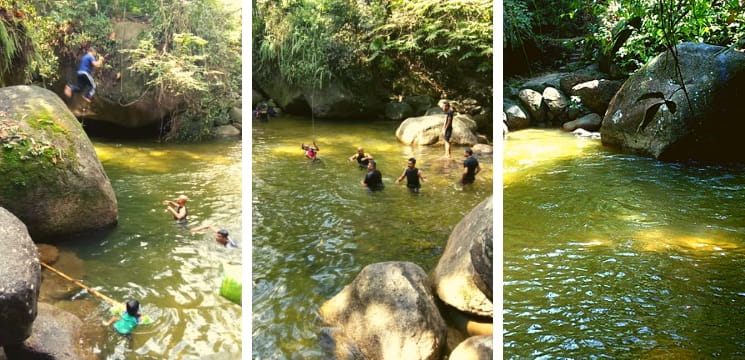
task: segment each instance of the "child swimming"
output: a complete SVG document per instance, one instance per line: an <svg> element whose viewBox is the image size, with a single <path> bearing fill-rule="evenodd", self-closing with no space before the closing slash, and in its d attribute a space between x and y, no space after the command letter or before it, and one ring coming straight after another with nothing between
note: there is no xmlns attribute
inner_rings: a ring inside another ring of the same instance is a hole
<svg viewBox="0 0 745 360"><path fill-rule="evenodd" d="M315 161L318 160L317 157L318 151L320 150L318 146L316 144L314 140L312 147L311 145L301 144L301 148L305 151L305 157L311 160L311 161Z"/></svg>
<svg viewBox="0 0 745 360"><path fill-rule="evenodd" d="M114 330L123 335L128 335L140 324L142 317L139 311L140 303L136 300L129 300L126 304L126 310L121 313L121 315L114 315L109 321L104 323L107 327L113 323Z"/></svg>

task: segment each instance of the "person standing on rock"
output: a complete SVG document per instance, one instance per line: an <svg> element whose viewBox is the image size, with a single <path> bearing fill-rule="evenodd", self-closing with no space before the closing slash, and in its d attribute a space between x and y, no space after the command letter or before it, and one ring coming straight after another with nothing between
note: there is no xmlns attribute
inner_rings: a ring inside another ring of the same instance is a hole
<svg viewBox="0 0 745 360"><path fill-rule="evenodd" d="M427 180L419 169L415 167L416 163L416 159L412 157L413 158L408 159L407 166L402 174L396 181L397 185L405 176L407 180L407 187L411 192L418 193L421 186L420 180L427 183Z"/></svg>
<svg viewBox="0 0 745 360"><path fill-rule="evenodd" d="M452 133L453 118L454 114L449 102L445 101L442 106L442 108L445 114L445 120L443 126L443 136L445 144L445 154L447 158L451 158L451 147L450 140Z"/></svg>
<svg viewBox="0 0 745 360"><path fill-rule="evenodd" d="M464 169L461 181L460 180L461 185L465 185L472 184L475 180L475 175L479 173L481 169L478 160L472 156L472 151L469 147L464 150L464 155L466 158L463 163Z"/></svg>
<svg viewBox="0 0 745 360"><path fill-rule="evenodd" d="M97 51L95 48L91 47L82 58L77 73L77 85L67 84L65 87L64 92L65 96L69 98L72 97L73 93L82 92L82 96L85 101L90 102L95 94L96 86L92 73L94 67L101 67L105 58L100 57L96 61Z"/></svg>
<svg viewBox="0 0 745 360"><path fill-rule="evenodd" d="M360 182L362 186L367 187L368 190L372 192L375 191L383 190L384 186L382 180L382 175L380 171L376 169L376 163L374 160L370 160L367 167L368 171L366 175L365 179Z"/></svg>
<svg viewBox="0 0 745 360"><path fill-rule="evenodd" d="M185 224L187 219L188 212L186 206L188 199L185 195L180 195L176 202L168 200L164 200L162 204L167 205L166 212L171 212L175 220L180 224Z"/></svg>
<svg viewBox="0 0 745 360"><path fill-rule="evenodd" d="M357 161L360 168L361 169L365 169L368 165L370 160L373 160L373 158L370 154L366 153L362 147L358 147L356 153L349 158L348 159L350 162L355 160Z"/></svg>

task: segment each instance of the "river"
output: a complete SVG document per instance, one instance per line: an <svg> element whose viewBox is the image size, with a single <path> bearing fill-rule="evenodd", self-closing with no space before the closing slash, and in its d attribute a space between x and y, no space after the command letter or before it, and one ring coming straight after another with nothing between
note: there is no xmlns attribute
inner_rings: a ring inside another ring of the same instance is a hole
<svg viewBox="0 0 745 360"><path fill-rule="evenodd" d="M329 359L318 341L323 325L317 315L319 307L353 280L359 271L368 264L386 261L409 261L420 265L427 273L436 265L450 232L463 216L492 193L492 157L479 157L482 170L472 188L464 190L457 183L462 171L463 147L453 146L453 160L444 159L442 146L409 146L398 143L395 137L397 122L329 122L297 117L278 117L264 123L254 122L252 152L252 228L252 283L252 359ZM359 183L364 177L365 171L346 161L360 145L377 160L386 188L381 192L370 194ZM413 156L429 182L424 182L420 194L410 194L404 185L395 185L394 181L403 172L408 158ZM308 163L299 145L315 140L320 148L318 163Z"/></svg>
<svg viewBox="0 0 745 360"><path fill-rule="evenodd" d="M180 194L188 195L188 228L210 224L229 230L231 236L239 245L250 243L241 232L241 142L236 140L210 142L198 144L162 144L140 141L121 142L94 138L94 146L115 191L119 208L119 223L114 230L83 236L69 236L56 244L60 251L60 260L54 266L110 297L123 301L132 298L141 301L141 311L153 319L153 324L137 326L130 341L100 323L110 317L107 304L67 283L61 282L45 270L41 299L73 313L83 320L87 348L103 359L239 359L241 355L241 307L219 296L222 262L241 263L241 249L228 249L216 244L214 233L204 232L192 234L176 224L170 214L164 212L163 199L174 200Z"/></svg>
<svg viewBox="0 0 745 360"><path fill-rule="evenodd" d="M715 166L669 163L618 153L602 146L599 140L582 139L554 130L525 130L512 133L504 145L504 258L504 359L549 359L570 358L593 359L660 359L745 358L745 209L745 166Z"/></svg>

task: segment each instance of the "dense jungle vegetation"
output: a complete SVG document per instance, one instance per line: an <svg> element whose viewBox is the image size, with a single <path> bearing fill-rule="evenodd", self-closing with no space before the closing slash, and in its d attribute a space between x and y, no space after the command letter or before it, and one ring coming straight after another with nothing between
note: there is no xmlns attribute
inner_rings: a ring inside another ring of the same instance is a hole
<svg viewBox="0 0 745 360"><path fill-rule="evenodd" d="M492 35L493 37L492 0L427 0L417 1L395 0L284 0L280 1L256 0L252 3L253 69L254 83L268 83L278 75L291 86L322 88L334 80L364 90L372 83L383 86L391 95L402 95L463 96L481 98L491 103L491 91L493 64Z"/></svg>
<svg viewBox="0 0 745 360"><path fill-rule="evenodd" d="M167 94L183 97L186 108L170 119L171 123L185 122L190 126L170 126L180 130L169 137L176 140L196 140L209 133L209 129L215 118L226 116L230 108L241 103L241 20L239 12L226 8L226 4L241 4L236 0L192 0L188 1L150 0L0 0L0 85L33 84L50 88L55 82L62 81L60 68L64 64L76 63L87 47L94 46L101 55L107 55L103 70L117 72L130 71L145 80L145 86L152 96ZM146 24L146 29L138 36L139 45L132 49L122 50L117 47L113 23L126 20Z"/></svg>
<svg viewBox="0 0 745 360"><path fill-rule="evenodd" d="M745 4L738 0L602 0L596 1L574 0L559 0L551 2L551 6L545 6L545 2L534 0L504 0L503 42L506 75L533 73L565 61L568 53L581 53L584 60L600 62L601 66L615 66L619 74L630 74L662 51L684 41L700 42L740 49L745 31Z"/></svg>

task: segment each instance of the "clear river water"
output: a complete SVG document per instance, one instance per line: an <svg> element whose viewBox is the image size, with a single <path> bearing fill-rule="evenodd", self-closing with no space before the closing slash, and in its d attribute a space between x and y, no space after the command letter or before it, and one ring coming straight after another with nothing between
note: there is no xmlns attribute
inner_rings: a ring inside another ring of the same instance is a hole
<svg viewBox="0 0 745 360"><path fill-rule="evenodd" d="M118 142L94 139L94 146L115 191L119 208L119 223L113 230L91 235L69 237L55 244L60 249L60 259L53 266L110 297L122 301L132 298L140 300L142 312L153 319L153 324L137 326L130 341L102 325L110 316L107 304L45 270L41 298L73 313L83 320L87 346L101 359L240 359L242 350L241 335L242 308L218 295L222 262L241 263L241 249L227 249L216 243L214 234L210 232L191 233L177 225L162 203L166 199L174 200L180 194L188 195L188 228L209 224L226 229L239 245L250 243L241 233L241 144L239 140L210 142L199 144L161 144L139 141Z"/></svg>
<svg viewBox="0 0 745 360"><path fill-rule="evenodd" d="M504 144L503 187L504 359L664 359L745 358L745 166L715 166L669 163L618 153L602 146L599 140L582 139L554 130L525 130L512 133Z"/></svg>
<svg viewBox="0 0 745 360"><path fill-rule="evenodd" d="M252 359L329 359L318 339L323 325L317 315L319 307L353 280L359 271L368 264L387 261L410 261L429 271L435 266L451 231L463 216L492 193L493 165L491 156L478 157L482 170L472 187L464 190L457 183L462 173L463 147L454 146L451 161L443 157L443 146L410 146L399 143L395 138L396 122L330 122L294 117L277 117L266 123L254 122L252 141L252 265ZM363 146L378 162L385 186L382 192L370 194L359 184L366 172L347 160L359 146ZM404 185L395 185L394 181L403 172L408 158L413 156L428 180L419 194L411 194ZM320 148L318 163L308 163L299 145L315 140Z"/></svg>

